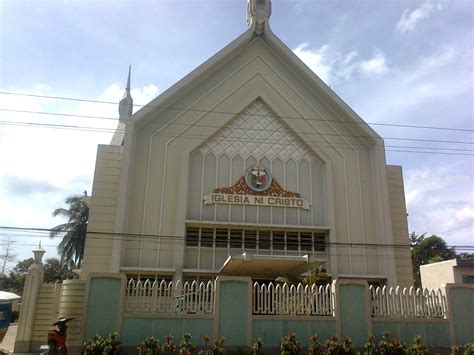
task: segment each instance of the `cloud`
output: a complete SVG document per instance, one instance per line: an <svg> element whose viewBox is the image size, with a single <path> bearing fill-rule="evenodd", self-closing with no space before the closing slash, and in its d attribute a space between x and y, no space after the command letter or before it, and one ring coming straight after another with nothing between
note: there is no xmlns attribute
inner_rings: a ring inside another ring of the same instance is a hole
<svg viewBox="0 0 474 355"><path fill-rule="evenodd" d="M414 10L406 9L404 10L400 19L395 28L396 32L402 33L403 34L410 31L413 31L420 22L430 17L431 13L436 10L441 10L443 3L439 0L435 5L432 0L427 0Z"/></svg>
<svg viewBox="0 0 474 355"><path fill-rule="evenodd" d="M11 175L7 175L2 178L3 182L3 188L11 194L22 196L29 195L35 193L48 193L53 192L58 190L57 187L50 184L46 181L41 181L26 177L19 177Z"/></svg>
<svg viewBox="0 0 474 355"><path fill-rule="evenodd" d="M443 166L435 167L422 166L418 169L409 170L405 171L405 187L407 208L409 213L409 220L410 230L420 234L426 232L430 235L436 234L448 240L450 244L463 245L474 245L474 204L471 196L466 195L465 186L473 186L473 178L468 172L464 172L460 164L444 164Z"/></svg>
<svg viewBox="0 0 474 355"><path fill-rule="evenodd" d="M310 49L308 43L302 43L296 47L293 51L296 55L318 75L324 82L329 83L331 80L333 68L332 67L335 61L328 52L329 45L323 45L317 49Z"/></svg>
<svg viewBox="0 0 474 355"><path fill-rule="evenodd" d="M367 75L373 75L378 76L386 74L389 70L387 64L385 56L378 48L374 48L373 55L370 59L359 62L359 67L362 72Z"/></svg>
<svg viewBox="0 0 474 355"><path fill-rule="evenodd" d="M325 44L318 48L310 48L309 43L302 43L296 47L293 51L296 55L326 83L331 84L337 83L343 80L350 80L355 73L359 73L367 77L377 77L385 75L390 70L384 53L379 48L374 48L371 58L365 59L361 59L359 53L354 50L344 54L334 51L329 45Z"/></svg>
<svg viewBox="0 0 474 355"><path fill-rule="evenodd" d="M14 121L14 125L0 125L0 165L6 169L0 169L0 225L27 227L49 228L64 222L59 218L53 218L51 214L53 210L64 205L65 198L71 195L80 194L84 190L91 191L97 148L97 144L108 144L118 123L118 105L45 99L20 96L0 95L0 108L46 112L56 112L75 115L100 116L114 119L102 119L75 117L40 115L0 111L0 121ZM91 100L118 102L123 95L123 86L116 84L111 84L104 88L102 93ZM158 94L158 88L151 84L131 91L136 104L147 103ZM26 93L57 96L53 88L42 85L36 85L30 89L0 88L0 91ZM19 126L20 122L77 126L78 130L42 128L31 126ZM28 243L37 245L39 236L32 236L30 240L22 238L21 243ZM58 243L59 239L45 242L47 244ZM22 257L29 257L28 249ZM54 247L48 256L54 256ZM81 129L85 126L92 128L88 130Z"/></svg>

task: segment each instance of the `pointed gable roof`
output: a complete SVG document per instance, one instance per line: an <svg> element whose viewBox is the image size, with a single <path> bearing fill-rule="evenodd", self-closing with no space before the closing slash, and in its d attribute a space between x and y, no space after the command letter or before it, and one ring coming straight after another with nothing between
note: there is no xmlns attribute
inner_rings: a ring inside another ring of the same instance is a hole
<svg viewBox="0 0 474 355"><path fill-rule="evenodd" d="M329 105L337 108L343 118L342 123L349 123L354 131L359 132L360 136L368 143L373 144L384 140L348 105L282 42L270 29L268 18L271 13L271 8L265 7L269 0L249 0L247 14L250 27L233 41L195 69L135 113L132 118L136 123L135 127L138 128L162 110L172 106L173 101L188 90L206 79L215 69L220 67L255 41L262 41L279 60L289 66L295 75L309 87L314 93L320 97ZM263 7L259 16L258 9L251 14L251 5L259 3Z"/></svg>

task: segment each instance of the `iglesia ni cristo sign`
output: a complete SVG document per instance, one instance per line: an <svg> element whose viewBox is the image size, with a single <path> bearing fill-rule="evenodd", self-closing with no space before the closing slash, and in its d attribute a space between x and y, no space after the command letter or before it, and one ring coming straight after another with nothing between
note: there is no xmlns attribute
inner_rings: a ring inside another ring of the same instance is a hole
<svg viewBox="0 0 474 355"><path fill-rule="evenodd" d="M308 200L300 197L300 194L293 192L284 190L272 176L268 170L262 166L256 165L247 170L245 176L242 176L236 184L230 187L221 188L215 189L213 193L210 193L203 196L204 204L225 204L248 205L299 208L309 210L311 205Z"/></svg>

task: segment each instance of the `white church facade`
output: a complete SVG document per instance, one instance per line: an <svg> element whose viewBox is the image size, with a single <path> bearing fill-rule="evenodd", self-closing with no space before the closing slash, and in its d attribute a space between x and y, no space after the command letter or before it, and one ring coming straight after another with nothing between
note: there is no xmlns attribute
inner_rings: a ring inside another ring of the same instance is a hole
<svg viewBox="0 0 474 355"><path fill-rule="evenodd" d="M342 277L360 278L375 283L410 286L413 282L401 167L387 165L383 139L373 130L285 45L270 29L271 2L267 1L248 1L248 30L173 86L132 115L133 101L130 95L130 72L126 93L120 104L120 121L110 145L99 145L91 202L88 232L80 275L83 280L90 274L102 272L168 280L211 279L220 275L248 276L256 280L272 280L285 273L301 274L322 263L333 280Z"/></svg>

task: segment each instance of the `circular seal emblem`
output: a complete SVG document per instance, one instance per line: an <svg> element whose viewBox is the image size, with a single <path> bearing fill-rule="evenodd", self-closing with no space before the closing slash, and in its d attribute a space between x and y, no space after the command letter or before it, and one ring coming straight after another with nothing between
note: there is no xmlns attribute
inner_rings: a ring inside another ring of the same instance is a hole
<svg viewBox="0 0 474 355"><path fill-rule="evenodd" d="M272 177L269 171L264 167L259 165L255 165L247 170L245 177L245 181L249 188L257 192L262 192L267 190L270 186L272 182Z"/></svg>

